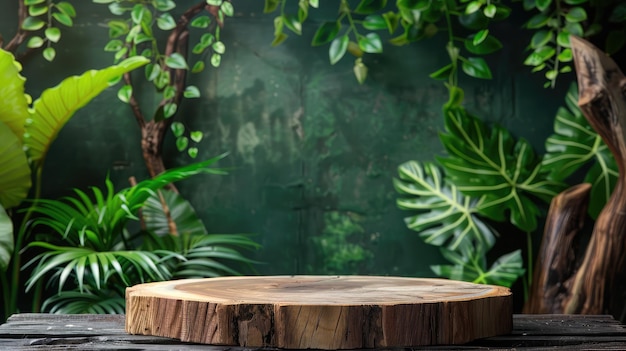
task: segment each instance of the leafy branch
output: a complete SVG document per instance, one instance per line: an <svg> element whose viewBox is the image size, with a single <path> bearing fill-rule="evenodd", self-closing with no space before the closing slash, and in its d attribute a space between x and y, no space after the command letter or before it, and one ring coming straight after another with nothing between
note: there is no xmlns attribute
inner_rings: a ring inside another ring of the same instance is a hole
<svg viewBox="0 0 626 351"><path fill-rule="evenodd" d="M330 44L328 51L330 64L338 63L348 52L355 58L353 71L360 84L366 80L368 70L363 60L365 54L378 54L383 52L383 41L378 31L386 31L393 37L388 40L390 44L399 46L434 37L440 30L448 33L447 48L451 63L432 73L431 77L438 79L448 79L450 85L456 86L457 67L460 66L465 74L473 77L487 79L491 78L491 71L482 57L461 55L465 50L471 55L486 55L496 51L502 47L501 42L490 33L488 27L491 22L505 20L512 10L501 3L491 2L473 1L466 4L453 1L419 1L399 0L394 7L388 10L387 1L361 0L356 6L352 6L345 0L339 2L337 18L333 21L323 22L316 31L311 44L315 46ZM286 11L286 0L265 0L264 13L280 12L274 20L275 33L272 45L278 45L288 38L285 27L297 35L301 35L304 21L308 18L309 7L319 8L318 1L304 0L299 1L297 16ZM453 16L457 19L464 29L463 38L454 34Z"/></svg>

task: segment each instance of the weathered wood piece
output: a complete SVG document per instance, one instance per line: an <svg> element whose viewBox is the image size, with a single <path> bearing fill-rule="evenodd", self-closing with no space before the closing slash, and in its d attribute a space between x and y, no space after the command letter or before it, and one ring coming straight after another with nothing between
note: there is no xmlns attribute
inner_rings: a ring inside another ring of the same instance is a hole
<svg viewBox="0 0 626 351"><path fill-rule="evenodd" d="M248 347L275 347L297 349L311 348L322 349L345 349L450 344L462 344L478 338L510 333L512 326L512 298L508 288L437 279L363 276L272 276L268 277L233 277L185 280L143 284L127 289L126 331L132 334L164 336L191 342L220 345L236 345Z"/></svg>
<svg viewBox="0 0 626 351"><path fill-rule="evenodd" d="M604 53L585 40L572 36L571 44L579 86L579 105L586 118L607 145L614 157L619 169L619 175L612 194L596 221L592 235L582 258L572 256L572 243L577 237L584 211L587 207L583 200L586 195L578 189L573 193L562 195L570 198L561 200L560 209L550 211L538 263L538 270L534 276L531 297L523 311L533 313L554 313L611 314L622 319L626 302L626 217L626 89L626 79L614 61Z"/></svg>
<svg viewBox="0 0 626 351"><path fill-rule="evenodd" d="M626 90L626 79L614 61L604 53L585 40L572 36L571 43L579 86L579 106L589 122L602 138L614 156L619 169L619 174L613 193L596 221L593 233L583 261L572 281L569 296L564 302L564 313L602 314L608 312L619 316L624 304L623 288L624 274L626 270L626 176L625 172L626 160L626 98L624 94Z"/></svg>
<svg viewBox="0 0 626 351"><path fill-rule="evenodd" d="M553 313L563 313L565 300L569 297L567 283L577 270L575 245L579 239L579 235L585 221L591 187L587 182L569 188L553 198L548 213L541 245L536 261L533 280L529 297L523 309L524 313L548 314Z"/></svg>
<svg viewBox="0 0 626 351"><path fill-rule="evenodd" d="M227 346L216 346L185 343L175 339L154 336L130 335L124 331L125 315L64 315L42 314L17 314L10 317L6 323L0 326L0 350L23 351L34 351L38 350L55 351L81 350L158 351L184 350L195 351L239 351L272 350L267 348L262 349ZM479 340L460 346L435 346L413 347L411 351L426 350L514 350L518 351L533 350L626 350L626 328L610 316L570 315L513 315L513 330L510 334ZM395 351L408 351L405 347ZM388 348L382 348L386 351L395 350Z"/></svg>

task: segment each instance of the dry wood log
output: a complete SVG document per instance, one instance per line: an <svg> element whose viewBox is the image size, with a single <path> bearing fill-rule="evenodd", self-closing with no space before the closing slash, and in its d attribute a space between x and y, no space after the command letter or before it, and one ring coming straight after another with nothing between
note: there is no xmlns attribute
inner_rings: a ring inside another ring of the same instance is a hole
<svg viewBox="0 0 626 351"><path fill-rule="evenodd" d="M523 309L524 313L547 314L561 314L564 309L563 302L568 296L566 282L573 276L577 269L575 245L579 239L580 231L584 224L588 205L591 184L585 183L571 187L559 194L552 200L547 218L541 245L536 261L534 275L529 298Z"/></svg>
<svg viewBox="0 0 626 351"><path fill-rule="evenodd" d="M626 196L625 191L626 175L624 174L626 163L626 99L624 93L626 89L626 79L614 61L591 44L579 38L572 36L571 43L579 86L579 105L588 121L606 143L616 160L619 170L619 175L612 195L596 221L593 233L581 266L571 281L570 295L564 302L564 313L600 314L608 312L618 316L624 304L622 296L626 259ZM612 300L611 297L619 297Z"/></svg>
<svg viewBox="0 0 626 351"><path fill-rule="evenodd" d="M144 284L127 289L126 331L132 334L164 336L197 343L259 347L344 349L466 343L474 339L509 333L512 327L512 304L511 293L507 288L438 279L362 276L272 276L268 277L233 277L183 280Z"/></svg>

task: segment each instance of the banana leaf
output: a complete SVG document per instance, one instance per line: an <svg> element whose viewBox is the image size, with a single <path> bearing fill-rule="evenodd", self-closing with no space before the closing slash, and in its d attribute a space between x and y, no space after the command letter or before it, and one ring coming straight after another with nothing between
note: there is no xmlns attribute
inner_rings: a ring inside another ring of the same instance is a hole
<svg viewBox="0 0 626 351"><path fill-rule="evenodd" d="M10 262L14 247L13 225L11 219L6 212L4 208L0 204L0 274L5 272Z"/></svg>
<svg viewBox="0 0 626 351"><path fill-rule="evenodd" d="M66 124L76 111L82 107L109 86L113 79L123 74L148 63L149 59L139 56L126 59L117 65L100 70L90 70L79 76L73 76L65 79L58 86L45 90L39 99L35 101L25 128L26 132L24 139L28 155L32 162L38 163L44 158L52 142L57 136L62 127Z"/></svg>
<svg viewBox="0 0 626 351"><path fill-rule="evenodd" d="M0 121L0 205L5 208L11 208L19 205L26 197L31 186L31 170L29 166L28 161L18 138L10 128L5 124Z"/></svg>
<svg viewBox="0 0 626 351"><path fill-rule="evenodd" d="M24 125L28 115L28 97L24 91L25 78L20 75L21 67L20 63L16 61L11 53L0 49L0 122L4 122L13 132L21 142L24 132ZM1 142L5 142L2 137Z"/></svg>

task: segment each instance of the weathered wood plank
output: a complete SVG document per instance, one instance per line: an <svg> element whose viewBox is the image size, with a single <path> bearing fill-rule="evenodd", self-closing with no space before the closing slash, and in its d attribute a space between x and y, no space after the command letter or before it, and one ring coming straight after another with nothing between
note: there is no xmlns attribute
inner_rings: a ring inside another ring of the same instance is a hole
<svg viewBox="0 0 626 351"><path fill-rule="evenodd" d="M124 332L125 315L60 315L38 314L19 314L13 316L4 324L0 326L0 350L32 351L37 350L135 350L155 351L176 350L236 351L279 350L271 348L251 348L203 345L184 343L174 339L150 336L130 335ZM525 350L626 350L626 328L610 316L558 315L514 315L513 319L514 331L509 335L482 339L466 345L405 348L401 349L406 351L437 350Z"/></svg>

